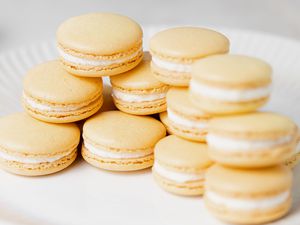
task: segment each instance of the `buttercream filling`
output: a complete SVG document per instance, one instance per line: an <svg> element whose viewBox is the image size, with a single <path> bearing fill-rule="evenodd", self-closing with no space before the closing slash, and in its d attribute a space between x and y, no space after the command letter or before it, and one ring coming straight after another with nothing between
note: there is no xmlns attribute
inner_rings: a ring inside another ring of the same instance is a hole
<svg viewBox="0 0 300 225"><path fill-rule="evenodd" d="M58 51L61 57L66 61L71 63L76 64L87 66L109 66L111 65L124 63L136 57L142 50L142 48L137 49L135 52L125 57L119 58L121 59L103 60L95 60L82 58L75 56L74 56L63 51L62 49L58 48Z"/></svg>
<svg viewBox="0 0 300 225"><path fill-rule="evenodd" d="M165 167L161 165L156 161L153 166L153 170L158 174L168 179L179 183L183 183L187 182L203 180L204 178L204 174L202 173L190 173L178 172L172 171Z"/></svg>
<svg viewBox="0 0 300 225"><path fill-rule="evenodd" d="M92 103L87 103L79 104L75 106L65 105L67 106L55 106L47 104L40 103L36 101L35 101L24 94L23 95L23 99L28 105L34 109L36 109L42 111L60 112L66 112L75 111L87 106L88 105Z"/></svg>
<svg viewBox="0 0 300 225"><path fill-rule="evenodd" d="M190 86L191 92L193 92L199 94L199 95L208 97L213 99L232 102L247 101L259 99L264 98L269 96L271 91L271 85L256 88L239 90L237 89L225 89L214 87L209 86L204 84L201 84L192 80L191 79Z"/></svg>
<svg viewBox="0 0 300 225"><path fill-rule="evenodd" d="M241 140L239 139L226 137L218 135L211 133L210 132L207 136L207 141L209 145L210 146L216 149L219 149L223 151L235 152L238 151L254 151L264 149L268 149L273 148L279 146L283 144L287 144L293 140L293 136L284 136L280 138L273 140Z"/></svg>
<svg viewBox="0 0 300 225"><path fill-rule="evenodd" d="M131 103L138 102L146 102L153 101L165 98L166 96L166 92L153 94L138 94L126 93L113 88L112 93L113 97L114 97L123 101L128 102L133 102Z"/></svg>
<svg viewBox="0 0 300 225"><path fill-rule="evenodd" d="M42 157L22 156L18 156L12 155L3 151L0 151L0 158L1 158L8 161L14 161L22 163L36 164L41 163L45 163L49 162L50 163L58 160L63 158L68 155L69 155L75 150L71 150L61 154L49 157Z"/></svg>
<svg viewBox="0 0 300 225"><path fill-rule="evenodd" d="M169 108L167 108L168 118L174 123L183 126L193 129L202 129L207 128L207 122L203 121L197 121L185 118L180 115Z"/></svg>
<svg viewBox="0 0 300 225"><path fill-rule="evenodd" d="M217 205L222 205L228 208L236 210L257 210L273 208L279 205L284 203L289 197L291 192L287 191L273 197L258 199L249 200L225 197L218 194L210 190L206 190L205 195L208 200Z"/></svg>
<svg viewBox="0 0 300 225"><path fill-rule="evenodd" d="M187 73L191 73L192 68L192 64L187 64L171 62L169 61L163 60L157 57L153 56L152 57L152 61L156 66L166 70L178 72Z"/></svg>
<svg viewBox="0 0 300 225"><path fill-rule="evenodd" d="M153 154L153 149L146 150L142 151L134 152L120 152L108 151L95 146L85 141L84 144L85 148L90 152L93 154L102 158L120 159L124 159L139 158L147 156Z"/></svg>

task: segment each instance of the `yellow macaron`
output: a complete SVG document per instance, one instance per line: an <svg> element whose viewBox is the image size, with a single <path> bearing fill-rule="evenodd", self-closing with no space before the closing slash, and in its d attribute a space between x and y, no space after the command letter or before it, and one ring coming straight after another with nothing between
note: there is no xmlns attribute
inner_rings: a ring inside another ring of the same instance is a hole
<svg viewBox="0 0 300 225"><path fill-rule="evenodd" d="M229 50L229 40L222 34L212 30L198 27L177 27L164 30L154 35L150 40L150 51L152 55L152 67L155 77L165 83L174 86L188 86L191 76L191 69L194 62L198 60L211 55L227 53Z"/></svg>
<svg viewBox="0 0 300 225"><path fill-rule="evenodd" d="M209 148L209 152L212 159L218 162L229 166L253 168L258 167L266 167L285 162L294 152L298 138L298 127L292 120L285 116L273 113L265 112L258 112L256 113L252 113L212 119L209 125L209 131L207 136L207 140Z"/></svg>
<svg viewBox="0 0 300 225"><path fill-rule="evenodd" d="M37 119L48 122L57 123L64 123L78 121L86 118L94 114L101 108L103 101L102 91L103 87L101 78L84 78L73 76L63 69L58 59L53 61L49 61L34 67L28 72L24 79L24 88L22 100L25 110L32 116Z"/></svg>
<svg viewBox="0 0 300 225"><path fill-rule="evenodd" d="M237 224L261 224L273 221L282 217L288 212L291 206L291 195L292 175L290 170L282 165L280 166L270 167L262 169L235 169L221 166L216 164L207 170L206 177L204 199L207 209L218 218L226 222Z"/></svg>
<svg viewBox="0 0 300 225"><path fill-rule="evenodd" d="M190 84L190 92L193 103L198 107L207 113L219 115L225 114L244 113L254 111L265 104L269 97L271 90L271 77L272 69L267 63L259 59L251 57L239 55L217 55L215 56L208 57L195 63L192 69L192 78Z"/></svg>
<svg viewBox="0 0 300 225"><path fill-rule="evenodd" d="M59 27L57 31L57 43L63 67L71 73L79 76L98 77L107 75L111 76L117 74L130 70L134 67L141 61L143 53L142 48L142 29L137 23L128 17L112 13L91 13L73 17L63 22Z"/></svg>
<svg viewBox="0 0 300 225"><path fill-rule="evenodd" d="M189 140L201 142L205 142L208 126L208 122L211 118L211 116L195 107L190 100L188 90L187 88L173 87L167 92L167 98L166 96L167 104L167 112L160 113L160 118L166 127L169 133L177 135L181 137Z"/></svg>
<svg viewBox="0 0 300 225"><path fill-rule="evenodd" d="M108 111L100 113L86 121L83 127L83 138L84 142L82 148L82 156L87 162L96 167L108 170L123 171L128 171L144 169L152 166L153 162L153 152L155 144L166 135L166 131L162 123L152 117L144 116L139 116L127 114L120 111Z"/></svg>
<svg viewBox="0 0 300 225"><path fill-rule="evenodd" d="M174 135L170 135L162 139L156 144L154 153L155 159L154 165L152 170L156 182L164 189L169 192L176 194L190 196L199 195L203 194L204 186L204 179L206 171L213 163L208 156L208 149L206 144L188 141Z"/></svg>
<svg viewBox="0 0 300 225"><path fill-rule="evenodd" d="M138 115L148 115L162 112L166 110L166 94L169 86L161 82L154 77L151 71L150 66L151 57L149 53L145 51L144 56L142 61L137 67L132 70L126 72L119 75L110 77L110 81L113 89L112 93L115 104L119 110L128 113Z"/></svg>
<svg viewBox="0 0 300 225"><path fill-rule="evenodd" d="M74 123L64 124L53 124L47 123L34 119L25 113L16 113L0 118L0 165L2 169L15 174L27 176L34 176L45 175L57 172L67 167L76 159L77 153L77 145L79 144L80 136L80 130Z"/></svg>

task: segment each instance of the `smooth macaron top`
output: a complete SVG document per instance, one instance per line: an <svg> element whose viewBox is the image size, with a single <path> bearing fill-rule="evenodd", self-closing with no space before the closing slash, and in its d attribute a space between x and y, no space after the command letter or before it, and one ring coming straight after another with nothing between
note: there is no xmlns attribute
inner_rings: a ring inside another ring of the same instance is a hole
<svg viewBox="0 0 300 225"><path fill-rule="evenodd" d="M28 155L50 155L71 150L77 146L79 142L80 138L80 131L76 124L71 123L67 124L54 124L42 122L38 120L33 119L28 115L24 113L11 114L11 115L0 118L0 148L6 151Z"/></svg>
<svg viewBox="0 0 300 225"><path fill-rule="evenodd" d="M209 29L194 27L178 27L169 29L159 32L152 37L150 41L150 52L154 53L157 56L166 57L171 59L174 58L192 60L204 57L209 55L216 54L227 53L229 50L229 40L223 35L215 31Z"/></svg>
<svg viewBox="0 0 300 225"><path fill-rule="evenodd" d="M291 187L292 183L292 175L290 169L282 165L260 169L241 169L226 167L222 166L218 164L216 164L207 171L206 176L206 185L208 189L218 192L234 196L235 197L243 196L260 197L266 197L269 195L275 195L287 190Z"/></svg>
<svg viewBox="0 0 300 225"><path fill-rule="evenodd" d="M167 85L163 83L156 79L153 75L150 67L151 57L149 53L145 51L144 56L144 57L142 61L138 66L131 70L122 74L110 77L110 82L111 80L112 85L118 88L128 90L128 91L133 90L137 90L141 91L151 89L166 87Z"/></svg>
<svg viewBox="0 0 300 225"><path fill-rule="evenodd" d="M169 135L158 142L155 147L155 159L160 163L168 167L177 169L190 170L202 170L212 165L212 161L210 159L208 155L208 149L207 144L188 141L184 139L178 137L174 135Z"/></svg>
<svg viewBox="0 0 300 225"><path fill-rule="evenodd" d="M271 81L272 68L265 62L259 59L253 57L238 55L229 55L225 54L223 55L216 55L200 60L193 65L192 70L192 79L222 87L239 87L243 88L248 87L248 88L260 86L264 85L268 85Z"/></svg>
<svg viewBox="0 0 300 225"><path fill-rule="evenodd" d="M35 99L51 103L64 104L81 103L87 101L89 101L97 96L101 95L102 91L102 78L82 78L74 76L65 71L58 60L54 60L38 65L32 69L28 72L24 79L24 90L25 94Z"/></svg>
<svg viewBox="0 0 300 225"><path fill-rule="evenodd" d="M138 44L141 44L142 38L142 29L136 22L126 16L110 13L92 13L74 17L67 20L60 25L57 31L57 42L65 48L91 55L111 55L119 53L126 52Z"/></svg>
<svg viewBox="0 0 300 225"><path fill-rule="evenodd" d="M208 118L210 118L209 114L203 112L196 107L195 107L190 100L189 91L188 93L188 88L173 87L168 90L166 97L168 108L182 114L195 117Z"/></svg>
<svg viewBox="0 0 300 225"><path fill-rule="evenodd" d="M92 142L92 143L119 150L141 150L152 147L162 138L166 135L166 130L162 123L155 119L151 117L145 116L139 116L131 115L124 113L120 111L106 111L108 112L103 112L87 120L84 125L83 130L83 137L87 139Z"/></svg>
<svg viewBox="0 0 300 225"><path fill-rule="evenodd" d="M258 112L254 113L244 114L239 115L222 117L212 119L209 124L209 129L211 133L218 133L225 136L234 137L239 137L249 139L253 138L256 139L273 138L277 138L283 136L292 135L296 135L298 129L296 124L289 118L285 116L274 113L268 112Z"/></svg>

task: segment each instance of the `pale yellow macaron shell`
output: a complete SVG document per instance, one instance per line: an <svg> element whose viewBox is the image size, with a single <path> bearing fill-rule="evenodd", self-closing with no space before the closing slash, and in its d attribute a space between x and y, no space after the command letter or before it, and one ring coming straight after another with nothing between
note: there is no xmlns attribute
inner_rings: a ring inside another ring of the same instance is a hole
<svg viewBox="0 0 300 225"><path fill-rule="evenodd" d="M229 40L223 35L215 31L209 29L194 27L178 27L176 28L172 28L159 32L152 37L150 41L150 52L154 54L159 57L172 60L181 59L191 60L198 59L210 55L220 53L227 53L229 50Z"/></svg>
<svg viewBox="0 0 300 225"><path fill-rule="evenodd" d="M158 142L155 147L155 153L154 151L155 158L158 162L172 170L179 171L190 172L201 171L211 166L213 162L210 159L208 155L208 148L206 144L202 143L193 142L185 140L174 135L169 135Z"/></svg>
<svg viewBox="0 0 300 225"><path fill-rule="evenodd" d="M194 105L190 100L188 89L188 88L173 87L168 90L167 96L166 96L168 108L177 112L184 115L193 117L194 118L203 119L207 119L211 117L210 115L202 111L196 107Z"/></svg>
<svg viewBox="0 0 300 225"><path fill-rule="evenodd" d="M253 57L238 55L216 55L200 60L193 65L192 70L192 79L203 83L211 84L212 86L230 88L230 87L239 88L253 88L270 84L271 82L271 76L272 70L270 66L265 62L259 59Z"/></svg>
<svg viewBox="0 0 300 225"><path fill-rule="evenodd" d="M101 95L103 87L101 78L82 78L73 76L64 70L58 60L54 60L39 65L30 70L27 74L24 79L24 91L26 95L40 101L48 103L61 104L74 104L81 103L92 100L96 97Z"/></svg>
<svg viewBox="0 0 300 225"><path fill-rule="evenodd" d="M87 120L83 128L83 133L84 137L96 144L111 148L117 149L125 151L130 150L141 150L152 147L162 138L166 135L166 131L162 123L158 121L151 117L130 115L119 111L107 111L99 114Z"/></svg>
<svg viewBox="0 0 300 225"><path fill-rule="evenodd" d="M35 155L37 156L42 155L53 155L67 151L74 150L77 146L79 142L80 138L80 133L79 129L76 125L72 123L66 124L55 124L47 123L36 120L32 118L28 115L24 113L17 113L4 117L0 118L0 148L7 152L24 154Z"/></svg>
<svg viewBox="0 0 300 225"><path fill-rule="evenodd" d="M287 135L297 135L297 125L289 118L285 116L274 113L268 112L255 112L257 113L252 113L233 116L229 116L216 118L212 119L209 124L209 128L210 132L219 134L230 137L245 138L245 139L270 138L270 139L275 138L281 137Z"/></svg>
<svg viewBox="0 0 300 225"><path fill-rule="evenodd" d="M60 25L57 31L57 42L64 47L75 51L93 55L102 55L107 56L119 53L126 52L142 42L142 29L137 23L128 17L112 13L92 13L70 18Z"/></svg>
<svg viewBox="0 0 300 225"><path fill-rule="evenodd" d="M161 92L166 90L168 86L155 78L152 73L150 65L151 60L151 56L148 52L144 52L144 56L142 62L136 67L132 70L126 72L119 75L114 76L110 77L110 79L112 86L125 92L144 94L142 93L148 93L148 94L157 92Z"/></svg>
<svg viewBox="0 0 300 225"><path fill-rule="evenodd" d="M292 183L292 173L289 169L282 165L260 169L241 169L226 167L222 166L218 164L216 164L209 169L206 174L206 181L207 188L221 194L221 195L230 196L250 197L259 198L266 197L279 194L287 190L291 187Z"/></svg>

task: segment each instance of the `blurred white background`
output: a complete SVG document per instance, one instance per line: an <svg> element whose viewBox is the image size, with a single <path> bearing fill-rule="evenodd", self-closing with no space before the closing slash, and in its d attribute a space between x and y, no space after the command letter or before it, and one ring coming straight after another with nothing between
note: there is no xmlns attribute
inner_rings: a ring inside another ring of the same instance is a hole
<svg viewBox="0 0 300 225"><path fill-rule="evenodd" d="M178 25L198 25L248 29L262 31L296 39L300 39L300 0L189 0L150 0L146 1L142 0L0 0L0 52L46 39L54 38L57 26L64 20L72 16L88 12L99 11L110 11L124 14L136 20L143 25L171 24Z"/></svg>

